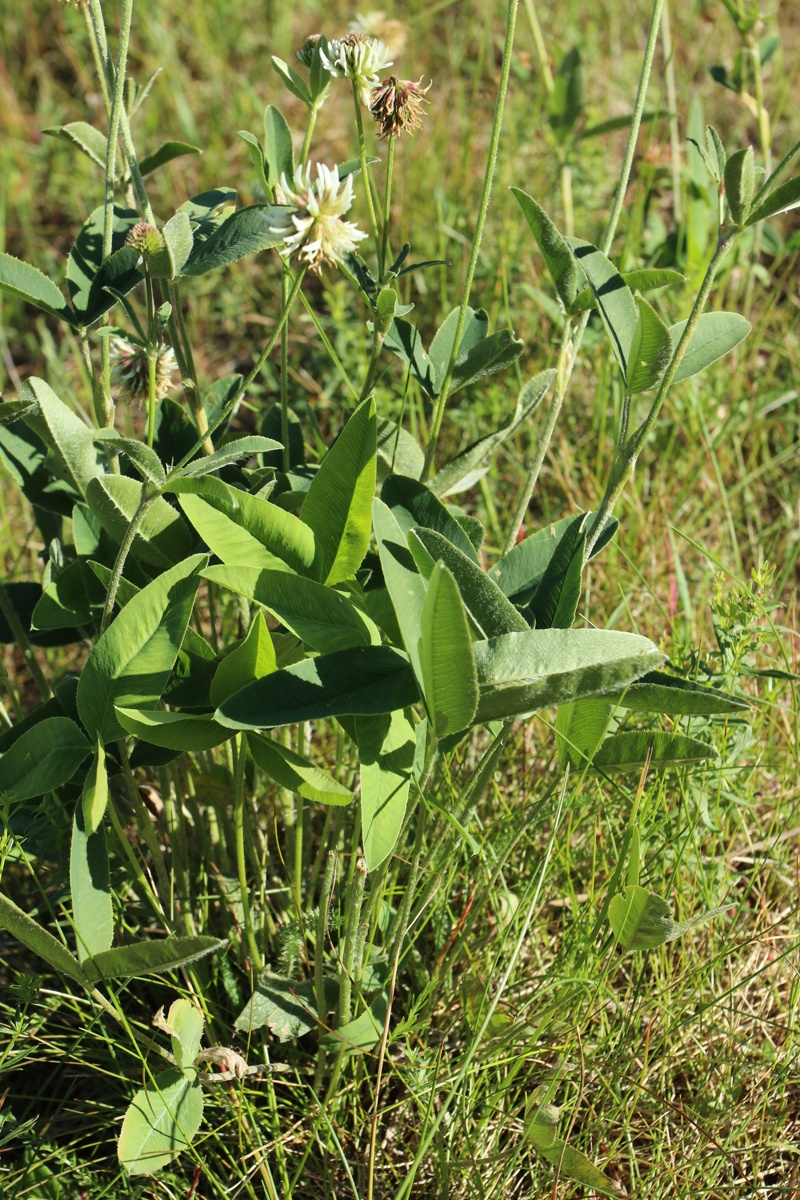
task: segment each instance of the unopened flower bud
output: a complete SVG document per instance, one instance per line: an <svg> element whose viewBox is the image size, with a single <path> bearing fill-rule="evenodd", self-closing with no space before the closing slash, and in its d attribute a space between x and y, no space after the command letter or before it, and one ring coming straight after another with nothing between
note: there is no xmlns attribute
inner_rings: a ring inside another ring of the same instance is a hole
<svg viewBox="0 0 800 1200"><path fill-rule="evenodd" d="M146 221L142 221L133 226L127 235L125 244L146 259L151 258L163 250L165 243L162 235L155 227Z"/></svg>
<svg viewBox="0 0 800 1200"><path fill-rule="evenodd" d="M308 68L311 66L315 49L321 35L317 33L308 36L297 53L297 58L302 64Z"/></svg>

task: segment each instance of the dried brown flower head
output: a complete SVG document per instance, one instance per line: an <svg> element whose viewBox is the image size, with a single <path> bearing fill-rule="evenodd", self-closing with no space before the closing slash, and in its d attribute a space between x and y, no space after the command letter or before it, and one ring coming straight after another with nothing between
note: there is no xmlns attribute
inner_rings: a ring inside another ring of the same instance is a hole
<svg viewBox="0 0 800 1200"><path fill-rule="evenodd" d="M379 138L395 137L402 131L412 132L421 127L420 116L424 113L423 106L426 102L425 96L431 85L425 88L421 87L421 79L417 82L397 80L393 75L371 91L371 111L380 128Z"/></svg>

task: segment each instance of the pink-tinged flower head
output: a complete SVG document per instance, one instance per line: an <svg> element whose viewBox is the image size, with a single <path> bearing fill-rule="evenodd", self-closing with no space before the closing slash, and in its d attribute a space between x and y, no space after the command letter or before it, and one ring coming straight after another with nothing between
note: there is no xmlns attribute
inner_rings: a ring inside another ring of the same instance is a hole
<svg viewBox="0 0 800 1200"><path fill-rule="evenodd" d="M321 55L323 64L333 76L350 79L357 91L360 100L366 107L370 107L370 89L379 83L379 73L392 65L385 45L380 41L358 32L351 32L343 38L329 41L326 52Z"/></svg>
<svg viewBox="0 0 800 1200"><path fill-rule="evenodd" d="M333 265L341 263L346 254L355 250L358 244L367 235L354 224L341 219L349 211L353 201L352 176L348 176L343 183L339 179L338 168L316 164L317 183L312 183L312 166L308 164L296 167L291 183L283 173L275 190L277 203L294 207L293 211L272 219L272 231L283 236L283 247L280 251L288 260L295 253L309 266L318 271L324 262Z"/></svg>

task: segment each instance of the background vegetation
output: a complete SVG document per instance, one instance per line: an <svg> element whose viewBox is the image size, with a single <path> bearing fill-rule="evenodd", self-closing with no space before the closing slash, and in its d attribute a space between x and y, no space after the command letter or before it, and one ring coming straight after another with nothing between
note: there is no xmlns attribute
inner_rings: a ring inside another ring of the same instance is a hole
<svg viewBox="0 0 800 1200"><path fill-rule="evenodd" d="M186 1197L201 1163L197 1196L248 1195L401 1197L413 1163L414 1195L504 1197L580 1194L526 1140L526 1098L557 1069L572 1142L641 1197L793 1196L800 1187L800 1068L797 1037L798 750L796 581L800 539L797 254L800 224L796 211L774 222L751 269L752 245L737 246L718 282L712 306L746 311L754 331L734 353L673 392L618 511L622 531L586 575L579 615L586 623L636 630L658 642L673 663L753 700L749 721L731 721L719 742L720 762L691 775L651 775L638 801L648 845L641 880L683 916L722 906L719 918L646 955L622 956L596 920L621 854L637 780L573 777L561 788L548 711L514 729L512 749L468 831L446 862L414 929L415 948L397 985L394 1028L378 1097L371 1064L347 1074L323 1117L309 1096L314 1057L303 1042L266 1041L270 1057L290 1070L208 1093L205 1130L193 1149L157 1180L128 1179L115 1160L117 1126L142 1069L79 990L71 994L9 941L2 942L2 1150L7 1198ZM128 72L139 82L162 69L134 130L144 151L173 136L204 148L156 175L150 197L161 220L186 196L233 182L243 204L262 199L239 129L259 129L265 103L278 103L294 129L305 119L270 66L273 53L290 62L308 32L342 33L353 13L342 5L230 3L182 5L139 0ZM501 4L409 2L393 15L408 27L400 74L433 81L424 129L398 147L394 203L416 259L441 258L449 265L408 277L407 296L425 338L459 300L488 146L504 30ZM76 230L101 198L96 168L41 130L73 120L103 121L81 11L43 0L4 12L0 160L0 247L58 277ZM560 320L538 252L508 186L523 187L562 223L563 178L547 131L547 98L527 6L522 6L494 195L472 295L497 328L512 327L527 345L515 371L482 381L452 401L442 435L451 453L502 422L523 380L555 362ZM682 139L711 120L729 148L760 142L752 107L712 79L710 67L732 63L741 41L723 5L690 3L672 14L679 136L677 163L665 117L644 125L614 256L621 268L677 264L696 287L709 253L715 190ZM526 532L600 502L622 395L606 341L592 324L526 523ZM584 61L587 126L631 111L644 41L648 7L543 3L536 10L552 67L576 44ZM246 371L276 316L278 261L265 254L193 283L193 336L202 378ZM90 391L74 337L5 296L0 331L5 397L30 374L46 375L78 407L90 408ZM301 419L328 443L353 398L302 314L290 321L291 403ZM767 4L762 34L781 38L763 71L775 162L799 136L791 97L797 94L799 12ZM464 505L487 525L486 561L499 555L538 431L533 423L516 434ZM581 141L572 161L572 200L580 236L599 242L612 198L625 131ZM339 356L364 370L369 350L359 303L338 274L307 284ZM0 490L5 578L40 580L45 546L10 477ZM333 92L316 133L315 158L333 163L353 156L350 95ZM201 977L216 1039L229 1044L242 997L231 967ZM175 981L133 985L119 1003L140 1029L177 994ZM9 892L28 910L58 905L58 887L16 867L9 872ZM222 910L214 862L193 863L215 933L227 936L237 914ZM2 667L25 709L38 698L23 657L8 645ZM43 810L41 856L59 861L71 818ZM237 418L251 430L278 387L268 368ZM380 412L400 418L402 391L392 364L376 388ZM461 753L441 780L436 799L445 808L473 763ZM283 925L275 965L287 970L298 953L296 930ZM670 107L661 51L648 98L653 109ZM477 1038L481 1000L501 988L497 1020ZM81 662L77 651L38 650L56 673ZM279 799L267 798L263 813L277 828L272 851L284 849ZM374 1179L365 1180L374 1104L379 1117ZM426 412L412 395L403 415L412 431L424 428ZM276 857L271 882L278 893L288 877ZM401 847L393 886L405 877Z"/></svg>

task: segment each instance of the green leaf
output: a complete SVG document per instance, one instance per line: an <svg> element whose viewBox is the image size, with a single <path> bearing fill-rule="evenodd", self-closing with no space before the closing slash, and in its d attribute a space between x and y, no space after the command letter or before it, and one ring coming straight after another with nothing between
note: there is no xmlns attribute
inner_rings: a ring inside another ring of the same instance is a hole
<svg viewBox="0 0 800 1200"><path fill-rule="evenodd" d="M112 245L112 255L103 261L103 235L105 210L102 204L93 211L81 229L69 255L66 274L69 294L79 325L90 326L117 303L117 297L105 289L110 285L118 294L125 295L143 281L144 276L138 268L139 255L124 244L127 235L140 218L136 210L114 206Z"/></svg>
<svg viewBox="0 0 800 1200"><path fill-rule="evenodd" d="M80 494L85 495L90 482L105 473L104 458L94 445L96 430L91 429L75 412L64 403L44 380L32 376L25 381L19 392L20 399L31 404L23 419L56 457L53 473L63 478Z"/></svg>
<svg viewBox="0 0 800 1200"><path fill-rule="evenodd" d="M539 1149L539 1153L558 1169L559 1174L595 1191L614 1197L621 1197L627 1194L622 1186L604 1173L584 1154L557 1137L548 1149Z"/></svg>
<svg viewBox="0 0 800 1200"><path fill-rule="evenodd" d="M361 564L369 546L371 506L376 484L376 421L374 400L370 397L357 408L336 441L324 457L307 493L301 513L303 521L312 529L315 539L314 578L331 586L352 576Z"/></svg>
<svg viewBox="0 0 800 1200"><path fill-rule="evenodd" d="M800 176L796 176L773 191L754 208L749 214L747 223L750 227L761 221L800 206Z"/></svg>
<svg viewBox="0 0 800 1200"><path fill-rule="evenodd" d="M555 724L557 752L560 764L564 767L568 764L581 770L590 764L607 733L616 703L603 698L581 700L559 706Z"/></svg>
<svg viewBox="0 0 800 1200"><path fill-rule="evenodd" d="M515 546L488 571L488 575L515 604L528 604L545 575L549 564L555 555L562 539L566 537L574 539L575 525L580 529L586 529L592 513L566 517L551 525L537 531ZM619 524L615 522L605 529L594 549L593 557L607 544L616 531Z"/></svg>
<svg viewBox="0 0 800 1200"><path fill-rule="evenodd" d="M304 104L311 106L312 98L308 88L302 78L296 71L279 58L273 55L271 60L275 70L291 93Z"/></svg>
<svg viewBox="0 0 800 1200"><path fill-rule="evenodd" d="M166 473L160 459L154 450L145 443L135 439L123 437L114 429L93 430L94 441L102 446L111 445L129 458L145 481L152 483L159 487L166 481Z"/></svg>
<svg viewBox="0 0 800 1200"><path fill-rule="evenodd" d="M354 798L352 791L335 780L306 759L278 742L251 732L248 736L248 743L255 762L268 776L281 786L314 802L340 806L349 804Z"/></svg>
<svg viewBox="0 0 800 1200"><path fill-rule="evenodd" d="M198 155L203 152L200 148L186 142L170 140L161 145L156 151L143 157L138 164L142 176L146 176L160 167L177 158L188 155Z"/></svg>
<svg viewBox="0 0 800 1200"><path fill-rule="evenodd" d="M558 299L564 312L570 312L578 292L578 270L576 262L568 244L549 217L533 198L520 189L512 186L511 190L519 203L526 220L535 237L542 257L553 281Z"/></svg>
<svg viewBox="0 0 800 1200"><path fill-rule="evenodd" d="M596 247L587 242L570 239L575 256L590 285L624 379L628 380L630 353L639 320L639 311L631 291L620 274L607 257Z"/></svg>
<svg viewBox="0 0 800 1200"><path fill-rule="evenodd" d="M0 758L0 793L9 799L17 802L38 797L60 787L71 779L91 751L91 745L75 722L66 717L55 716L32 725Z"/></svg>
<svg viewBox="0 0 800 1200"><path fill-rule="evenodd" d="M265 138L264 155L267 172L268 183L272 187L279 183L282 174L286 175L287 180L291 181L294 173L294 161L291 131L285 119L279 109L272 105L268 105L265 110L264 117Z"/></svg>
<svg viewBox="0 0 800 1200"><path fill-rule="evenodd" d="M78 958L82 962L98 953L110 950L113 938L113 910L110 886L109 863L104 829L100 826L94 833L86 833L82 802L78 801L74 812L70 857L70 887Z"/></svg>
<svg viewBox="0 0 800 1200"><path fill-rule="evenodd" d="M365 646L378 639L373 626L350 599L333 589L286 572L247 567L208 567L203 573L205 578L242 595L266 608L300 639L321 652L326 653L354 646Z"/></svg>
<svg viewBox="0 0 800 1200"><path fill-rule="evenodd" d="M739 314L732 312L709 312L701 315L673 380L673 385L696 374L726 354L743 340L751 330L751 323ZM669 333L676 348L686 324L685 321L672 326Z"/></svg>
<svg viewBox="0 0 800 1200"><path fill-rule="evenodd" d="M413 478L418 478L421 473L424 460L424 453L416 440L407 430L384 417L378 416L377 421L377 449L379 474L378 479L382 483L381 467L383 463L388 470L383 473L404 475Z"/></svg>
<svg viewBox="0 0 800 1200"><path fill-rule="evenodd" d="M586 523L583 515L573 519L558 542L528 605L526 612L537 628L570 628L573 623L581 595Z"/></svg>
<svg viewBox="0 0 800 1200"><path fill-rule="evenodd" d="M92 836L100 827L107 808L109 795L108 777L106 768L105 751L102 743L98 743L96 753L85 780L81 801L83 817L83 827L87 835Z"/></svg>
<svg viewBox="0 0 800 1200"><path fill-rule="evenodd" d="M608 918L618 942L623 949L633 951L651 949L683 935L694 927L720 914L724 909L711 910L684 922L676 922L671 918L669 904L656 893L649 893L639 885L629 885L611 899L608 909Z"/></svg>
<svg viewBox="0 0 800 1200"><path fill-rule="evenodd" d="M228 740L231 736L231 732L217 724L210 715L182 713L158 710L134 709L115 705L116 718L123 730L152 745L183 752L196 752L208 750Z"/></svg>
<svg viewBox="0 0 800 1200"><path fill-rule="evenodd" d="M382 993L373 999L369 1007L353 1020L320 1038L320 1045L330 1050L344 1049L345 1055L364 1053L373 1048L382 1037L388 1009L387 997Z"/></svg>
<svg viewBox="0 0 800 1200"><path fill-rule="evenodd" d="M117 1146L119 1161L129 1175L154 1174L167 1165L191 1144L200 1127L203 1113L203 1091L194 1071L191 1078L175 1068L161 1073L134 1096L126 1112Z"/></svg>
<svg viewBox="0 0 800 1200"><path fill-rule="evenodd" d="M670 715L711 715L746 711L750 708L746 701L713 688L705 687L694 682L660 672L651 672L630 685L619 694L609 692L609 699L613 694L614 702L622 707L635 711L658 713Z"/></svg>
<svg viewBox="0 0 800 1200"><path fill-rule="evenodd" d="M549 123L558 143L563 144L568 138L583 110L583 73L581 57L578 48L573 46L564 57L554 78L554 88L549 100Z"/></svg>
<svg viewBox="0 0 800 1200"><path fill-rule="evenodd" d="M489 460L494 451L508 439L516 430L533 416L544 398L555 377L556 371L551 369L540 373L526 383L520 391L513 416L494 432L486 435L468 447L449 462L437 473L430 485L431 491L443 498L471 488L484 476L489 468ZM420 450L419 470L404 473L419 475L421 471L422 455Z"/></svg>
<svg viewBox="0 0 800 1200"><path fill-rule="evenodd" d="M488 316L485 311L468 308L466 314L450 385L451 394L460 388L505 368L518 358L524 345L512 332L505 330L488 336ZM433 373L433 383L437 396L444 384L455 341L460 313L454 308L439 328L430 346L429 359Z"/></svg>
<svg viewBox="0 0 800 1200"><path fill-rule="evenodd" d="M391 510L403 533L407 535L410 529L419 526L436 531L477 565L477 556L471 541L452 513L433 492L418 480L391 474L386 480L381 490L381 499Z"/></svg>
<svg viewBox="0 0 800 1200"><path fill-rule="evenodd" d="M161 575L131 599L119 613L93 648L84 666L77 691L78 710L82 721L92 737L104 741L114 740L125 735L114 711L117 704L123 707L152 708L164 690L184 638L199 584L199 570L207 561L204 555L196 555Z"/></svg>
<svg viewBox="0 0 800 1200"><path fill-rule="evenodd" d="M737 151L728 158L724 170L724 182L726 198L734 223L739 226L746 226L755 191L755 166L753 148L749 146L747 148Z"/></svg>
<svg viewBox="0 0 800 1200"><path fill-rule="evenodd" d="M478 704L478 684L466 611L454 577L443 563L437 562L431 574L422 612L422 627L419 651L425 702L436 739L466 728L471 724Z"/></svg>
<svg viewBox="0 0 800 1200"><path fill-rule="evenodd" d="M77 625L88 625L92 619L91 604L103 602L103 593L92 573L86 571L85 563L81 558L71 563L60 572L56 579L47 586L36 604L31 617L32 626L39 630L67 629Z"/></svg>
<svg viewBox="0 0 800 1200"><path fill-rule="evenodd" d="M182 204L178 211L186 212L192 222L202 226L209 222L219 224L223 218L218 215L227 208L236 204L237 200L237 190L229 187L220 187L204 192L193 197Z"/></svg>
<svg viewBox="0 0 800 1200"><path fill-rule="evenodd" d="M204 1026L203 1013L189 1000L181 998L172 1003L165 1019L161 1009L158 1019L153 1022L157 1027L169 1033L171 1037L172 1052L178 1066L189 1079L193 1079L196 1073L191 1069L200 1051Z"/></svg>
<svg viewBox="0 0 800 1200"><path fill-rule="evenodd" d="M390 508L377 498L373 502L373 520L384 578L406 649L417 679L421 682L422 674L419 656L419 644L422 631L422 612L427 587L416 566L399 523Z"/></svg>
<svg viewBox="0 0 800 1200"><path fill-rule="evenodd" d="M384 341L384 347L392 352L405 363L416 380L429 397L433 398L438 394L437 387L436 374L433 363L424 348L421 336L415 326L400 317L396 317Z"/></svg>
<svg viewBox="0 0 800 1200"><path fill-rule="evenodd" d="M166 489L178 492L180 505L188 519L212 551L228 566L266 567L274 571L310 573L314 559L315 543L313 532L298 518L266 500L231 487L214 478L174 480Z"/></svg>
<svg viewBox="0 0 800 1200"><path fill-rule="evenodd" d="M429 529L415 529L409 532L408 545L421 574L429 578L434 563L442 560L454 577L467 610L484 638L512 632L526 632L529 628L528 623L491 578L475 563L436 531Z"/></svg>
<svg viewBox="0 0 800 1200"><path fill-rule="evenodd" d="M295 980L266 970L259 978L253 995L235 1021L233 1026L240 1032L248 1034L265 1026L282 1042L296 1039L317 1028L316 999L313 984Z"/></svg>
<svg viewBox="0 0 800 1200"><path fill-rule="evenodd" d="M273 220L282 214L285 210L266 205L258 204L238 210L225 219L205 240L195 240L192 252L181 272L181 277L196 277L239 260L245 256L277 246L283 241L283 234L274 232Z"/></svg>
<svg viewBox="0 0 800 1200"><path fill-rule="evenodd" d="M481 695L477 715L477 721L499 720L620 688L659 665L665 657L649 639L634 634L592 629L539 629L505 635L473 644Z"/></svg>
<svg viewBox="0 0 800 1200"><path fill-rule="evenodd" d="M228 699L214 714L220 723L235 729L261 729L331 716L348 715L375 715L403 708L419 699L417 687L406 657L388 646L367 646L348 649L307 659L264 677Z"/></svg>
<svg viewBox="0 0 800 1200"><path fill-rule="evenodd" d="M210 455L197 459L181 469L176 475L171 476L171 480L178 478L196 477L208 474L230 464L260 454L282 449L282 444L270 438L252 435L234 439Z"/></svg>
<svg viewBox="0 0 800 1200"><path fill-rule="evenodd" d="M393 852L405 816L414 761L416 742L415 728L401 710L374 717L362 716L355 719L360 764L362 841L368 869L373 871Z"/></svg>
<svg viewBox="0 0 800 1200"><path fill-rule="evenodd" d="M163 497L158 496L151 503L136 533L131 550L132 555L143 562L161 569L183 561L191 550L191 537L185 522ZM139 505L143 486L139 481L123 475L105 475L89 481L86 491L87 504L105 531L118 543L122 542Z"/></svg>
<svg viewBox="0 0 800 1200"><path fill-rule="evenodd" d="M628 373L626 384L627 391L631 396L648 390L657 385L672 356L674 349L669 329L650 305L640 297L636 297L635 301L638 311L638 321L631 346Z"/></svg>
<svg viewBox="0 0 800 1200"><path fill-rule="evenodd" d="M632 292L656 290L670 286L676 286L686 281L686 276L675 270L664 268L647 268L622 273L622 277L626 285ZM569 311L571 315L576 315L596 307L597 303L593 292L590 287L585 287L576 297Z"/></svg>
<svg viewBox="0 0 800 1200"><path fill-rule="evenodd" d="M180 275L191 254L193 243L193 233L190 218L186 212L178 211L163 227L161 231L165 244L166 253L163 267L161 267L161 255L158 256L160 270L151 269L152 277L174 279Z"/></svg>
<svg viewBox="0 0 800 1200"><path fill-rule="evenodd" d="M263 149L259 140L255 135L246 130L237 130L238 135L247 145L250 158L257 175L258 180L267 195L269 195L270 188L267 176L266 166Z"/></svg>
<svg viewBox="0 0 800 1200"><path fill-rule="evenodd" d="M151 974L159 974L174 970L226 946L228 941L205 935L186 937L169 937L164 939L144 941L105 951L86 961L84 970L91 983L96 983L114 979L139 977Z"/></svg>
<svg viewBox="0 0 800 1200"><path fill-rule="evenodd" d="M83 121L69 122L62 126L49 127L41 130L42 134L62 140L76 147L92 161L104 170L106 165L107 145L107 138L101 131Z"/></svg>
<svg viewBox="0 0 800 1200"><path fill-rule="evenodd" d="M35 267L6 253L0 253L0 288L49 313L70 322L71 317L64 298L60 290L51 280Z"/></svg>
<svg viewBox="0 0 800 1200"><path fill-rule="evenodd" d="M258 612L245 639L222 659L212 682L210 697L215 708L231 695L251 682L277 669L275 649L262 613Z"/></svg>
<svg viewBox="0 0 800 1200"><path fill-rule="evenodd" d="M42 959L56 972L86 986L87 978L82 966L60 941L34 921L14 903L0 892L0 928L4 929L29 950Z"/></svg>
<svg viewBox="0 0 800 1200"><path fill-rule="evenodd" d="M705 742L681 734L647 731L630 731L612 735L604 741L592 760L592 768L603 771L631 771L640 772L649 757L649 770L664 770L701 763L719 758L717 751Z"/></svg>

